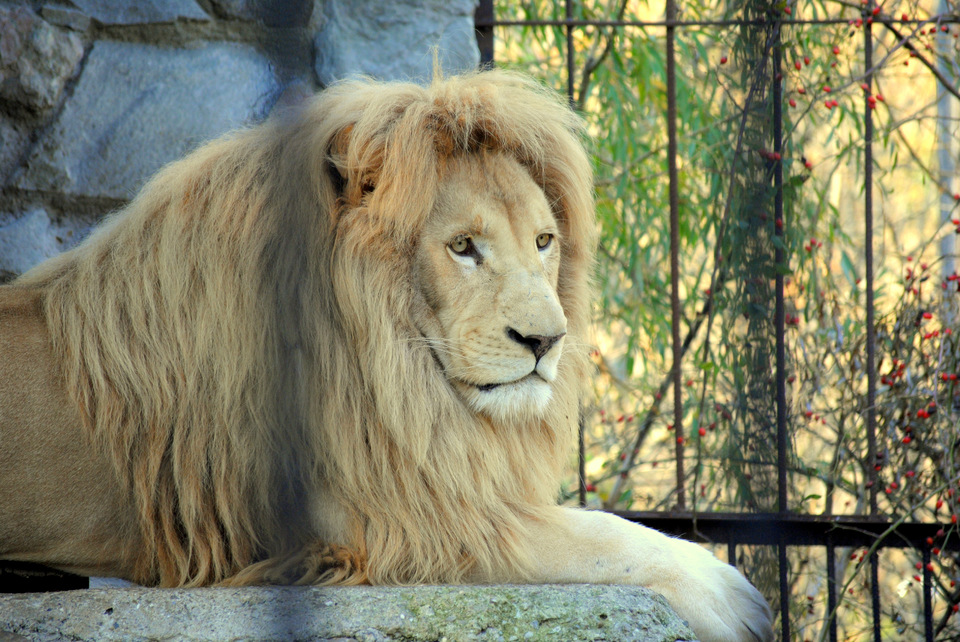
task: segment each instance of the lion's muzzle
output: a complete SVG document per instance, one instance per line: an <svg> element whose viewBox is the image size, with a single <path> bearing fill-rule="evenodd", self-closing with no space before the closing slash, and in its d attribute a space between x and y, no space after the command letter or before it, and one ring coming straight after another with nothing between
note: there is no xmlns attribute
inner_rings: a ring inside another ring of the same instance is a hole
<svg viewBox="0 0 960 642"><path fill-rule="evenodd" d="M534 334L528 335L524 335L512 328L507 328L507 334L510 339L528 347L533 352L537 362L561 339L565 336L565 332L551 336L547 336Z"/></svg>

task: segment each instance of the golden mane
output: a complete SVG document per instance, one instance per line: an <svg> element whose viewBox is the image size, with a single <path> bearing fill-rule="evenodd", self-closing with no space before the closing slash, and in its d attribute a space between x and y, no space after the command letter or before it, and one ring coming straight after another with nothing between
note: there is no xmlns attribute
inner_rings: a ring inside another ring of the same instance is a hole
<svg viewBox="0 0 960 642"><path fill-rule="evenodd" d="M138 510L143 550L135 577L141 583L188 586L222 582L256 561L283 556L310 542L310 520L329 502L347 509L363 527L352 543L366 566L309 578L317 581L454 582L508 560L521 570L530 566L519 545L532 514L553 503L577 423L577 400L587 368L585 354L594 235L590 166L579 139L582 124L560 98L521 76L495 71L434 81L430 86L357 80L334 85L302 107L207 145L158 174L129 206L111 218L82 245L31 271L16 283L43 291L43 308L69 393L79 405L87 431L110 458ZM421 303L410 279L410 262L423 222L431 210L447 157L490 149L508 153L524 165L550 202L564 238L558 293L568 321L568 339L549 409L534 425L497 425L469 411L447 382L411 321L411 310Z"/></svg>

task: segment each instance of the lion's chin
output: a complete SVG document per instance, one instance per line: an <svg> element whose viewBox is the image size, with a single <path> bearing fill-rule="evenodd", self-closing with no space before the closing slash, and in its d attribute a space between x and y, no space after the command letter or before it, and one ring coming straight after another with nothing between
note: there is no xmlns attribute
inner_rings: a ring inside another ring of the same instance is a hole
<svg viewBox="0 0 960 642"><path fill-rule="evenodd" d="M538 418L542 416L552 395L552 386L535 372L522 378L508 383L481 385L479 386L458 382L457 388L468 404L476 413L486 415L498 423L510 423Z"/></svg>

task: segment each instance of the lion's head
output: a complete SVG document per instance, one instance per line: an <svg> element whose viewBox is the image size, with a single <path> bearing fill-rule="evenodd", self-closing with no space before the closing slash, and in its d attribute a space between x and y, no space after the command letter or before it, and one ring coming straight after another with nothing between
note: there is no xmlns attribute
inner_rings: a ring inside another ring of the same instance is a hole
<svg viewBox="0 0 960 642"><path fill-rule="evenodd" d="M348 547L366 560L365 578L375 581L454 581L470 571L523 555L515 547L524 514L553 501L577 421L578 396L587 368L588 285L594 242L590 167L579 139L581 123L561 98L523 77L499 71L438 80L428 86L355 80L332 86L306 105L210 144L161 172L127 208L81 246L27 275L20 284L43 288L47 318L69 389L94 440L108 453L139 508L143 552L135 579L166 584L200 584L221 579L255 560L315 537Z"/></svg>
<svg viewBox="0 0 960 642"><path fill-rule="evenodd" d="M557 222L543 193L524 168L510 155L497 151L454 157L445 165L435 204L423 227L413 259L413 278L425 304L415 310L415 321L453 388L471 408L501 422L541 415L552 395L551 384L556 380L568 323L556 291L563 239Z"/></svg>

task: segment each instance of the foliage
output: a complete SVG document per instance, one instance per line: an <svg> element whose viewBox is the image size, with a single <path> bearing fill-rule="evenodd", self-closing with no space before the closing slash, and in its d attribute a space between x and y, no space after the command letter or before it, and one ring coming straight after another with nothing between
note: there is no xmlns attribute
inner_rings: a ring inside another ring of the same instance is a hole
<svg viewBox="0 0 960 642"><path fill-rule="evenodd" d="M676 31L682 330L685 342L682 370L686 508L697 510L776 510L775 376L776 291L784 291L790 511L866 514L876 491L878 512L887 518L944 522L944 538L960 536L950 517L959 513L960 452L956 440L960 415L958 297L953 238L960 233L960 188L936 147L957 139L958 9L898 0L881 5L825 0L777 2L698 0L682 4L682 21L753 19L753 24L685 24ZM588 503L609 508L662 509L677 505L672 463L677 436L669 417L671 350L665 47L662 25L578 26L572 30L575 68L572 99L590 124L601 230L595 390L585 409ZM528 71L562 91L566 88L566 27L521 25L497 28L497 62ZM884 639L917 639L922 611L915 567L918 553L883 553L883 579L899 599L884 602ZM823 555L799 553L790 560L795 633L802 639L825 635ZM874 294L877 381L876 406L869 407L864 223L866 114L873 128ZM845 599L839 612L840 633L854 639L869 626L862 550L838 555ZM958 561L944 552L931 562L938 588L935 611L942 636L956 635ZM627 0L574 1L574 19L662 22L662 8ZM529 0L497 6L499 20L563 19L564 4ZM876 458L868 458L867 417L876 425ZM754 556L746 565L761 577L772 562ZM773 115L782 111L783 147L777 147ZM873 67L865 66L865 32L872 33ZM953 114L938 109L937 91L954 103ZM775 214L778 194L783 198L782 219Z"/></svg>

